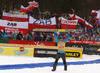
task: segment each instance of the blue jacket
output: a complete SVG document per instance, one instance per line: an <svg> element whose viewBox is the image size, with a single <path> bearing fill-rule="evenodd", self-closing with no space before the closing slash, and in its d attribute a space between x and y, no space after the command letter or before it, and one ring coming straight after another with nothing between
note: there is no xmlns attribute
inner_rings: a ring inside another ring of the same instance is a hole
<svg viewBox="0 0 100 73"><path fill-rule="evenodd" d="M58 39L58 38L55 32L55 37L57 44L60 42L64 42L59 40ZM64 41L66 43L68 40L70 36L70 32L67 37ZM62 51L58 50L58 53L65 53L65 51Z"/></svg>

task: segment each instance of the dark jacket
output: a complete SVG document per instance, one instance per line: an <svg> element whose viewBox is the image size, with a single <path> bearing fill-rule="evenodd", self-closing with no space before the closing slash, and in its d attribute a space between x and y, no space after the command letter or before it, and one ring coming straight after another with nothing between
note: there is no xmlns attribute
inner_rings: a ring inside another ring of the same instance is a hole
<svg viewBox="0 0 100 73"><path fill-rule="evenodd" d="M42 37L41 37L39 32L38 32L35 38L35 41L42 41Z"/></svg>

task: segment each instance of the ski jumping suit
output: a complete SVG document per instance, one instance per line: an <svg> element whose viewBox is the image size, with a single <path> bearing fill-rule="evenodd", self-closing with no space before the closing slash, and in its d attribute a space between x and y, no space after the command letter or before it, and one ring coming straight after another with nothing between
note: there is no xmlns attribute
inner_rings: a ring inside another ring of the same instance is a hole
<svg viewBox="0 0 100 73"><path fill-rule="evenodd" d="M67 70L66 58L65 53L65 44L68 40L70 36L70 32L68 35L66 39L64 40L66 41L62 41L58 40L56 33L55 34L55 38L57 43L58 49L57 55L55 61L54 65L53 66L53 70L51 71L55 71L56 69L57 64L60 57L62 58L64 65L64 70Z"/></svg>

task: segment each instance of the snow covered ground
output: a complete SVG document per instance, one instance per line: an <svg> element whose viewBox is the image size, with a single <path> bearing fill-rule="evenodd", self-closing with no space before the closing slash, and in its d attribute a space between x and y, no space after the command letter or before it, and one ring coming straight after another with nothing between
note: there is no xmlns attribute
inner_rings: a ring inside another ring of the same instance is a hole
<svg viewBox="0 0 100 73"><path fill-rule="evenodd" d="M11 56L0 55L0 66L1 68L3 64L4 66L6 65L10 66L8 65L15 65L19 64L17 65L24 64L26 65L27 64L33 64L46 63L50 63L50 64L56 60L53 58L42 58L28 57ZM54 73L61 73L61 72L64 73L100 73L100 62L98 63L89 64L79 65L68 65L68 70L66 71L64 71L63 67L64 69L63 65L59 65L58 64L57 69ZM42 66L34 68L29 68L15 69L8 69L4 70L0 69L0 73L53 73L51 70L52 68L51 66L41 67ZM100 59L100 55L86 55L84 54L82 59L79 59L71 58L65 60L69 63L72 62L76 63L74 62L92 61L95 60ZM62 59L60 59L59 62L62 63Z"/></svg>

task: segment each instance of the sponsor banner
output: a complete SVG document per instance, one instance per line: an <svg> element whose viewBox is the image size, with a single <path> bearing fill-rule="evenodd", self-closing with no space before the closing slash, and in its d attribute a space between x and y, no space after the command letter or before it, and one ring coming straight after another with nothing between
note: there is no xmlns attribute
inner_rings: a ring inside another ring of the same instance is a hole
<svg viewBox="0 0 100 73"><path fill-rule="evenodd" d="M6 30L6 32L13 32L17 34L19 31L23 33L25 35L27 35L28 31L28 22L15 22L4 20L0 20L0 31Z"/></svg>
<svg viewBox="0 0 100 73"><path fill-rule="evenodd" d="M51 18L47 20L45 20L39 19L41 20L37 19L36 19L30 16L29 21L29 30L32 31L34 30L32 29L56 29L56 21L55 17Z"/></svg>
<svg viewBox="0 0 100 73"><path fill-rule="evenodd" d="M28 22L28 15L24 14L25 15L17 14L12 14L4 12L3 11L2 20L3 20L16 21L24 22Z"/></svg>
<svg viewBox="0 0 100 73"><path fill-rule="evenodd" d="M77 23L78 25L78 20L67 20L64 18L62 18L61 21L61 29L76 29Z"/></svg>
<svg viewBox="0 0 100 73"><path fill-rule="evenodd" d="M57 49L41 49L35 48L34 51L34 57L56 57L57 53Z"/></svg>
<svg viewBox="0 0 100 73"><path fill-rule="evenodd" d="M78 29L73 30L65 29L33 29L33 32L72 32L77 31L75 32L83 31Z"/></svg>
<svg viewBox="0 0 100 73"><path fill-rule="evenodd" d="M34 51L34 57L54 57L55 58L57 54L57 51L59 50L55 49L41 49L35 48ZM66 54L65 52L66 56L66 58L82 58L82 51L81 50L77 51L79 50L65 50Z"/></svg>
<svg viewBox="0 0 100 73"><path fill-rule="evenodd" d="M22 56L34 56L34 49L33 48L29 48L19 47L1 47L0 45L0 54L5 55L9 55Z"/></svg>
<svg viewBox="0 0 100 73"><path fill-rule="evenodd" d="M83 44L95 44L100 45L100 41L86 41L74 40L68 40L67 44L68 43L72 43Z"/></svg>
<svg viewBox="0 0 100 73"><path fill-rule="evenodd" d="M82 43L78 43L74 42L76 43L66 43L66 46L69 47L78 47L83 48L83 53L86 54L100 54L100 44L88 44L84 43L86 44Z"/></svg>
<svg viewBox="0 0 100 73"><path fill-rule="evenodd" d="M96 54L100 55L100 45L89 45L88 43L88 45L84 47L84 53L89 54Z"/></svg>
<svg viewBox="0 0 100 73"><path fill-rule="evenodd" d="M66 54L65 52L66 56L66 58L73 58L71 57L78 58L82 58L82 52L84 51L78 50L65 50ZM76 47L76 49L77 49L77 48Z"/></svg>
<svg viewBox="0 0 100 73"><path fill-rule="evenodd" d="M53 42L48 42L36 41L27 41L15 40L10 39L9 42L11 44L20 44L31 45L35 45L48 46L55 46L55 43Z"/></svg>

